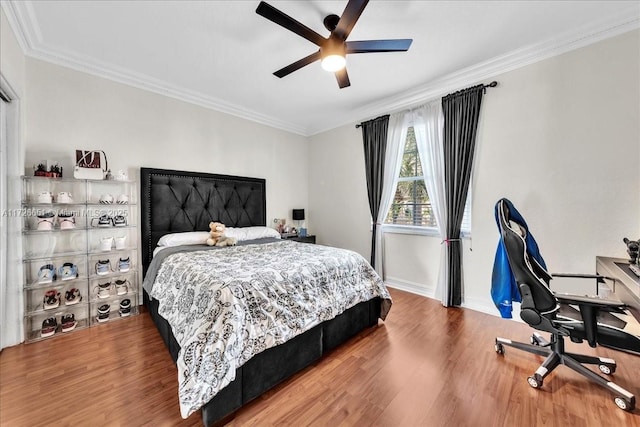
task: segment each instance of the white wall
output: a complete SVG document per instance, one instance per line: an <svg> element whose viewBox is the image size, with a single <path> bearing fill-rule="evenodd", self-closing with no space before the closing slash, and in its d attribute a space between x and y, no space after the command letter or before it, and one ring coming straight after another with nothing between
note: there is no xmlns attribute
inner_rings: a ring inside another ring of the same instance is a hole
<svg viewBox="0 0 640 427"><path fill-rule="evenodd" d="M494 203L501 197L509 197L527 220L551 270L555 272L594 272L596 255L626 256L622 237L640 238L640 174L638 166L640 155L640 33L636 30L583 48L487 79L499 81L499 85L484 97L479 128L473 203L473 240L464 242L463 260L465 273L464 304L482 310L493 310L489 294L491 273L498 236L493 214ZM339 246L355 249L368 258L370 234L366 225L369 221L364 172L361 133L350 125L311 137L309 154L314 163L310 170L309 187L311 215L324 217L315 227L319 237ZM421 236L387 235L385 241L387 280L426 295L433 294L439 266L439 239ZM348 208L331 209L332 202L349 200Z"/></svg>
<svg viewBox="0 0 640 427"><path fill-rule="evenodd" d="M105 151L112 171L126 169L131 177L137 176L140 166L267 178L267 218L269 223L274 218L291 218L291 208L307 207L307 147L306 138L229 115L31 58L27 58L27 126L25 134L26 164L29 168L40 160L49 159L59 161L67 176L72 176L72 168L75 158L75 149L100 149Z"/></svg>

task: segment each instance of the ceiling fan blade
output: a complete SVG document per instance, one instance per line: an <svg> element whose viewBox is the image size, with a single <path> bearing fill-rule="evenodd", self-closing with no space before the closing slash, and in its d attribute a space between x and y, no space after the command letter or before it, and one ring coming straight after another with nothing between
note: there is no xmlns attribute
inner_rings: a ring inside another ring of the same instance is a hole
<svg viewBox="0 0 640 427"><path fill-rule="evenodd" d="M340 89L351 86L350 85L350 83L346 67L335 72L335 75L339 85Z"/></svg>
<svg viewBox="0 0 640 427"><path fill-rule="evenodd" d="M345 8L335 29L332 34L339 36L342 40L346 40L363 11L369 0L350 0Z"/></svg>
<svg viewBox="0 0 640 427"><path fill-rule="evenodd" d="M376 40L354 41L350 41L346 42L346 54L359 53L384 52L407 51L411 45L413 39L394 39L390 40Z"/></svg>
<svg viewBox="0 0 640 427"><path fill-rule="evenodd" d="M277 9L263 1L261 1L256 10L256 13L277 24L293 32L310 41L318 46L322 46L326 39L311 29Z"/></svg>
<svg viewBox="0 0 640 427"><path fill-rule="evenodd" d="M281 78L309 64L315 61L320 59L320 50L314 53L291 64L273 73L275 75L280 78Z"/></svg>

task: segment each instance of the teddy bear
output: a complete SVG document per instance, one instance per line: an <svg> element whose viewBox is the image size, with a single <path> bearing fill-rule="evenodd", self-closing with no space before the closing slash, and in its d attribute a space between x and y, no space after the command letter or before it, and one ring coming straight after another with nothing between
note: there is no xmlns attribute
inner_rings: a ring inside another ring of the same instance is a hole
<svg viewBox="0 0 640 427"><path fill-rule="evenodd" d="M237 244L237 239L232 237L226 237L224 234L226 228L224 224L217 222L212 222L209 224L210 228L210 237L207 241L207 245L212 246L217 246L221 247L228 246L233 246Z"/></svg>
<svg viewBox="0 0 640 427"><path fill-rule="evenodd" d="M640 250L640 240L636 241L631 240L625 237L623 241L627 246L627 252L629 255L629 261L631 264L635 264L638 260L638 258Z"/></svg>

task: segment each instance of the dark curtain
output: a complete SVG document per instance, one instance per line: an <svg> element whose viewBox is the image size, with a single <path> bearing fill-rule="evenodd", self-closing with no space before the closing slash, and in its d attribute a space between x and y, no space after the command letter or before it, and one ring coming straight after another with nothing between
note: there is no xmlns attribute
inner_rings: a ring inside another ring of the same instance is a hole
<svg viewBox="0 0 640 427"><path fill-rule="evenodd" d="M460 234L461 225L468 192L474 156L476 136L482 98L484 91L484 85L479 85L445 96L442 100L442 104L444 116L444 137L443 142L445 185L445 194L447 213L446 242L448 246L448 295L447 306L460 306L462 297L462 256Z"/></svg>
<svg viewBox="0 0 640 427"><path fill-rule="evenodd" d="M386 151L389 115L385 115L372 120L361 123L363 139L365 160L365 167L368 195L370 210L373 221L371 252L371 264L375 269L375 246L377 231L377 223L384 182L385 155Z"/></svg>

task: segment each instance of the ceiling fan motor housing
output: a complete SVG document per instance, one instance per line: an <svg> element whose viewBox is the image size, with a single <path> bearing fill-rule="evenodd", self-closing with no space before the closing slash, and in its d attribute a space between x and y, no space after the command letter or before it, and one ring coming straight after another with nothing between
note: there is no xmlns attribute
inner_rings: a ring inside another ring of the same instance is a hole
<svg viewBox="0 0 640 427"><path fill-rule="evenodd" d="M336 36L332 34L322 46L320 47L321 57L324 58L328 56L333 55L345 56L345 41Z"/></svg>
<svg viewBox="0 0 640 427"><path fill-rule="evenodd" d="M323 21L324 26L328 31L333 32L337 26L338 23L340 18L339 16L334 14L330 14L325 17Z"/></svg>

